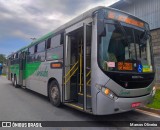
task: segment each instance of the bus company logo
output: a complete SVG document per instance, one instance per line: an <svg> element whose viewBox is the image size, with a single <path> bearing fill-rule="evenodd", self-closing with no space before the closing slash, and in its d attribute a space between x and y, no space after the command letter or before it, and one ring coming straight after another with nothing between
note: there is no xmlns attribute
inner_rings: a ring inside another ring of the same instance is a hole
<svg viewBox="0 0 160 130"><path fill-rule="evenodd" d="M121 90L119 95L124 96L130 95L130 91Z"/></svg>
<svg viewBox="0 0 160 130"><path fill-rule="evenodd" d="M44 77L48 77L48 75L47 66L44 71L37 71L35 75L37 76Z"/></svg>
<svg viewBox="0 0 160 130"><path fill-rule="evenodd" d="M2 122L2 127L12 127L11 124L11 122Z"/></svg>
<svg viewBox="0 0 160 130"><path fill-rule="evenodd" d="M145 77L139 76L132 76L132 79L143 79Z"/></svg>

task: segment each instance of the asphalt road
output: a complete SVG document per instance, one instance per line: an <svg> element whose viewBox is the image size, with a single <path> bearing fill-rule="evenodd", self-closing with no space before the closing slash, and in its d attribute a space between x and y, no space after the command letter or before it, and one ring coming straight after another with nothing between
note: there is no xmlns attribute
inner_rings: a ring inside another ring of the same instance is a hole
<svg viewBox="0 0 160 130"><path fill-rule="evenodd" d="M59 108L52 106L46 97L23 88L14 88L11 83L11 82L6 79L5 77L1 76L0 79L0 121L113 121L111 126L115 127L117 126L117 121L160 121L160 118L144 114L136 111L132 111L113 115L101 116L96 116L84 113L77 110L75 110L66 106ZM133 127L131 128L114 128L115 129L128 129L126 130L133 129L138 129ZM98 128L86 128L87 130L89 129L93 129L98 130L96 129ZM107 129L105 128L99 127L98 129ZM64 128L56 128L58 129L62 129L64 130ZM68 130L69 128L65 128L65 130ZM145 130L147 128L140 128ZM155 128L153 129L157 129L159 128ZM47 129L49 128L44 128Z"/></svg>

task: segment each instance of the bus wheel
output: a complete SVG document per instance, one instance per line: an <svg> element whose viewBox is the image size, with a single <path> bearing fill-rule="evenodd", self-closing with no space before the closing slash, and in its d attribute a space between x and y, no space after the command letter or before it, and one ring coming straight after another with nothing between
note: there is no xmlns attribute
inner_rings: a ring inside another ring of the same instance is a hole
<svg viewBox="0 0 160 130"><path fill-rule="evenodd" d="M14 84L15 88L18 88L17 79L15 75L14 80Z"/></svg>
<svg viewBox="0 0 160 130"><path fill-rule="evenodd" d="M59 86L57 82L58 81L53 80L49 85L49 97L51 104L53 104L55 106L59 107L61 104L60 95Z"/></svg>

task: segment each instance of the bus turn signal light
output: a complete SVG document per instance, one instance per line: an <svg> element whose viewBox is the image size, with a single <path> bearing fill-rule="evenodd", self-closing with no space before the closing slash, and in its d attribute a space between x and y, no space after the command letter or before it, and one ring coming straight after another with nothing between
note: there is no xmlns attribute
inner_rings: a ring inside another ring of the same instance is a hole
<svg viewBox="0 0 160 130"><path fill-rule="evenodd" d="M62 63L58 62L54 63L51 63L51 68L61 68L62 67Z"/></svg>
<svg viewBox="0 0 160 130"><path fill-rule="evenodd" d="M107 95L111 92L110 91L107 87L105 90L105 94Z"/></svg>
<svg viewBox="0 0 160 130"><path fill-rule="evenodd" d="M111 90L104 86L99 84L96 84L96 88L100 91L105 95L111 99L113 100L117 100L118 98Z"/></svg>

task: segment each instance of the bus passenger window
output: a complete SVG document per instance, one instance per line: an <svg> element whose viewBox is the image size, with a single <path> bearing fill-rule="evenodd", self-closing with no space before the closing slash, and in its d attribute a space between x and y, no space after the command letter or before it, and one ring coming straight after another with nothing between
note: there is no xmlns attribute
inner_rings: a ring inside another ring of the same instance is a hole
<svg viewBox="0 0 160 130"><path fill-rule="evenodd" d="M64 44L64 33L61 33L60 45Z"/></svg>
<svg viewBox="0 0 160 130"><path fill-rule="evenodd" d="M61 34L57 35L52 38L51 39L51 48L54 48L61 45L60 44L61 35L59 35Z"/></svg>
<svg viewBox="0 0 160 130"><path fill-rule="evenodd" d="M35 53L37 53L37 49L38 45L35 45L34 52Z"/></svg>
<svg viewBox="0 0 160 130"><path fill-rule="evenodd" d="M33 45L30 49L29 47L29 55L35 54L34 53L34 47Z"/></svg>
<svg viewBox="0 0 160 130"><path fill-rule="evenodd" d="M45 50L45 41L42 42L37 45L37 52L41 52Z"/></svg>
<svg viewBox="0 0 160 130"><path fill-rule="evenodd" d="M47 49L51 48L51 39L50 37L47 41L47 46L46 47Z"/></svg>

